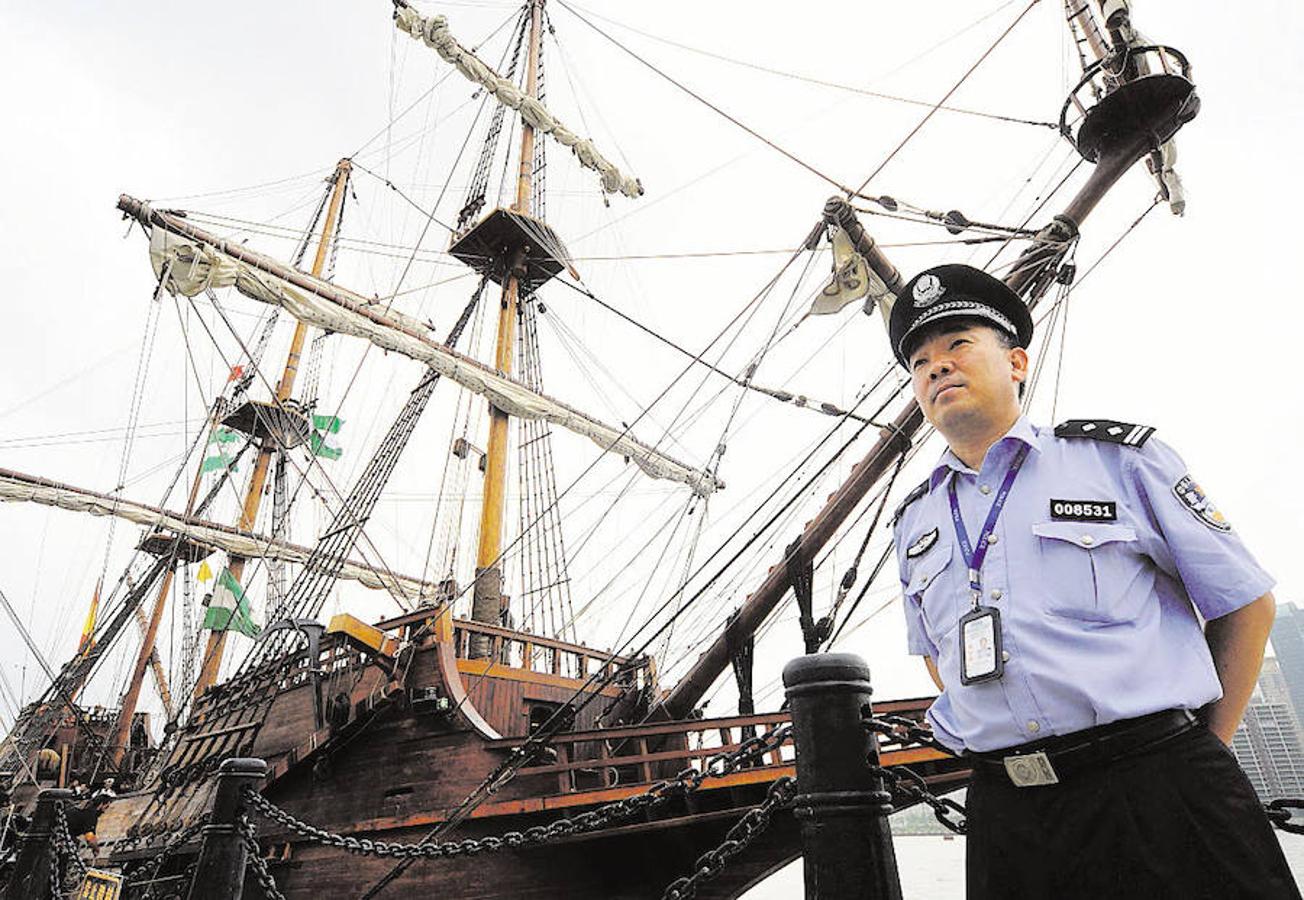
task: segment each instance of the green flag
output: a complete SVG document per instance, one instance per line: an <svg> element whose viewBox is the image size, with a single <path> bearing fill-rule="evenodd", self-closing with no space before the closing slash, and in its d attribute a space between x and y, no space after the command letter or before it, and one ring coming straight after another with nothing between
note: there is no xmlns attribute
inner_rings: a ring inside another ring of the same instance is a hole
<svg viewBox="0 0 1304 900"><path fill-rule="evenodd" d="M248 601L241 587L228 568L224 568L218 577L203 623L204 628L217 631L235 630L249 637L256 637L260 630L251 617Z"/></svg>
<svg viewBox="0 0 1304 900"><path fill-rule="evenodd" d="M209 443L215 443L224 444L239 441L241 436L240 433L224 427L217 427L210 433Z"/></svg>
<svg viewBox="0 0 1304 900"><path fill-rule="evenodd" d="M226 455L225 450L220 450L215 455L205 458L202 463L201 468L201 473L206 473L222 469L235 469L235 459Z"/></svg>
<svg viewBox="0 0 1304 900"><path fill-rule="evenodd" d="M336 416L329 416L314 414L312 418L313 429L324 433L335 434L339 433L343 420Z"/></svg>
<svg viewBox="0 0 1304 900"><path fill-rule="evenodd" d="M342 455L343 451L340 447L329 444L326 437L322 433L314 431L309 438L309 444L314 454L320 457L332 460L338 460Z"/></svg>

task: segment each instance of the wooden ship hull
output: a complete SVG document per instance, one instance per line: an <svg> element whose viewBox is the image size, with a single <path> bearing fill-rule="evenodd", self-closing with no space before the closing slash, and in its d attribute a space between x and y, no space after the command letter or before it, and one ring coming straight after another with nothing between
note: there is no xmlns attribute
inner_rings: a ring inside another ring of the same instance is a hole
<svg viewBox="0 0 1304 900"><path fill-rule="evenodd" d="M101 863L133 872L148 866L171 843L159 888L182 875L198 848L198 836L177 843L176 836L203 819L211 805L215 767L226 757L258 757L270 767L261 793L274 804L305 822L343 836L415 844L440 827L548 714L580 697L574 728L551 739L549 752L523 767L440 840L462 840L526 830L647 792L651 785L788 720L786 712L602 727L603 714L638 714L636 703L656 688L650 661L613 657L590 648L425 610L370 627L348 616L337 616L321 639L315 670L302 650L208 691L176 740L154 786L116 802L100 822ZM489 866L480 854L415 862L390 891L436 891L440 897L655 897L715 845L746 811L760 804L774 780L794 773L795 748L789 742L738 771L708 780L688 794L591 833L574 833L540 845L496 851ZM399 862L316 843L256 817L261 845L279 887L287 897L362 896ZM733 898L799 854L798 826L790 811L782 811L763 835L700 895ZM884 752L885 764L908 764L935 783L954 785L967 774L955 759L925 748ZM880 710L919 717L930 700L884 702ZM615 682L593 693L578 674L608 674L619 671ZM486 639L490 655L473 659L468 655L476 638Z"/></svg>

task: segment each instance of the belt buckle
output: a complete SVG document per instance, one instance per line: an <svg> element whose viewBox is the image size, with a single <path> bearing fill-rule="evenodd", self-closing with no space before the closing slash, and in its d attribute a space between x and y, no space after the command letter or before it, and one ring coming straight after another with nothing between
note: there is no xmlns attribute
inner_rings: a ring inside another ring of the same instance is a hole
<svg viewBox="0 0 1304 900"><path fill-rule="evenodd" d="M1015 786L1024 787L1045 786L1059 783L1059 778L1044 750L1032 753L1004 757L1003 762L1008 777Z"/></svg>

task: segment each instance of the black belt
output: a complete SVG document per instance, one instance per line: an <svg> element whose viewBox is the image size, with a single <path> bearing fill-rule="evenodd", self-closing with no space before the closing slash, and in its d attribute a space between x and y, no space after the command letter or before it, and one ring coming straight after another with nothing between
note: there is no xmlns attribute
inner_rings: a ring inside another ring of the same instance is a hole
<svg viewBox="0 0 1304 900"><path fill-rule="evenodd" d="M1076 774L1143 751L1194 728L1197 720L1193 713L1184 709L1173 709L1136 718L1123 720L1073 733L992 752L965 754L964 759L971 763L976 773L992 776L1019 787L1043 786L1058 783Z"/></svg>

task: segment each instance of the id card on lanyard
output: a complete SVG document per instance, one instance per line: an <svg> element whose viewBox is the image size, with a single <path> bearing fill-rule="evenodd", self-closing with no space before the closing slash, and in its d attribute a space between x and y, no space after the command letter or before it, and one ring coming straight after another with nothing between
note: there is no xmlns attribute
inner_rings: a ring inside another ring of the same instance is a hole
<svg viewBox="0 0 1304 900"><path fill-rule="evenodd" d="M954 475L947 486L954 529L967 567L972 609L960 618L958 632L960 659L961 683L966 686L1001 678L1003 671L1003 649L999 609L982 605L981 569L1000 513L1029 450L1025 444L1015 453L980 532L976 549L970 541L959 509Z"/></svg>

